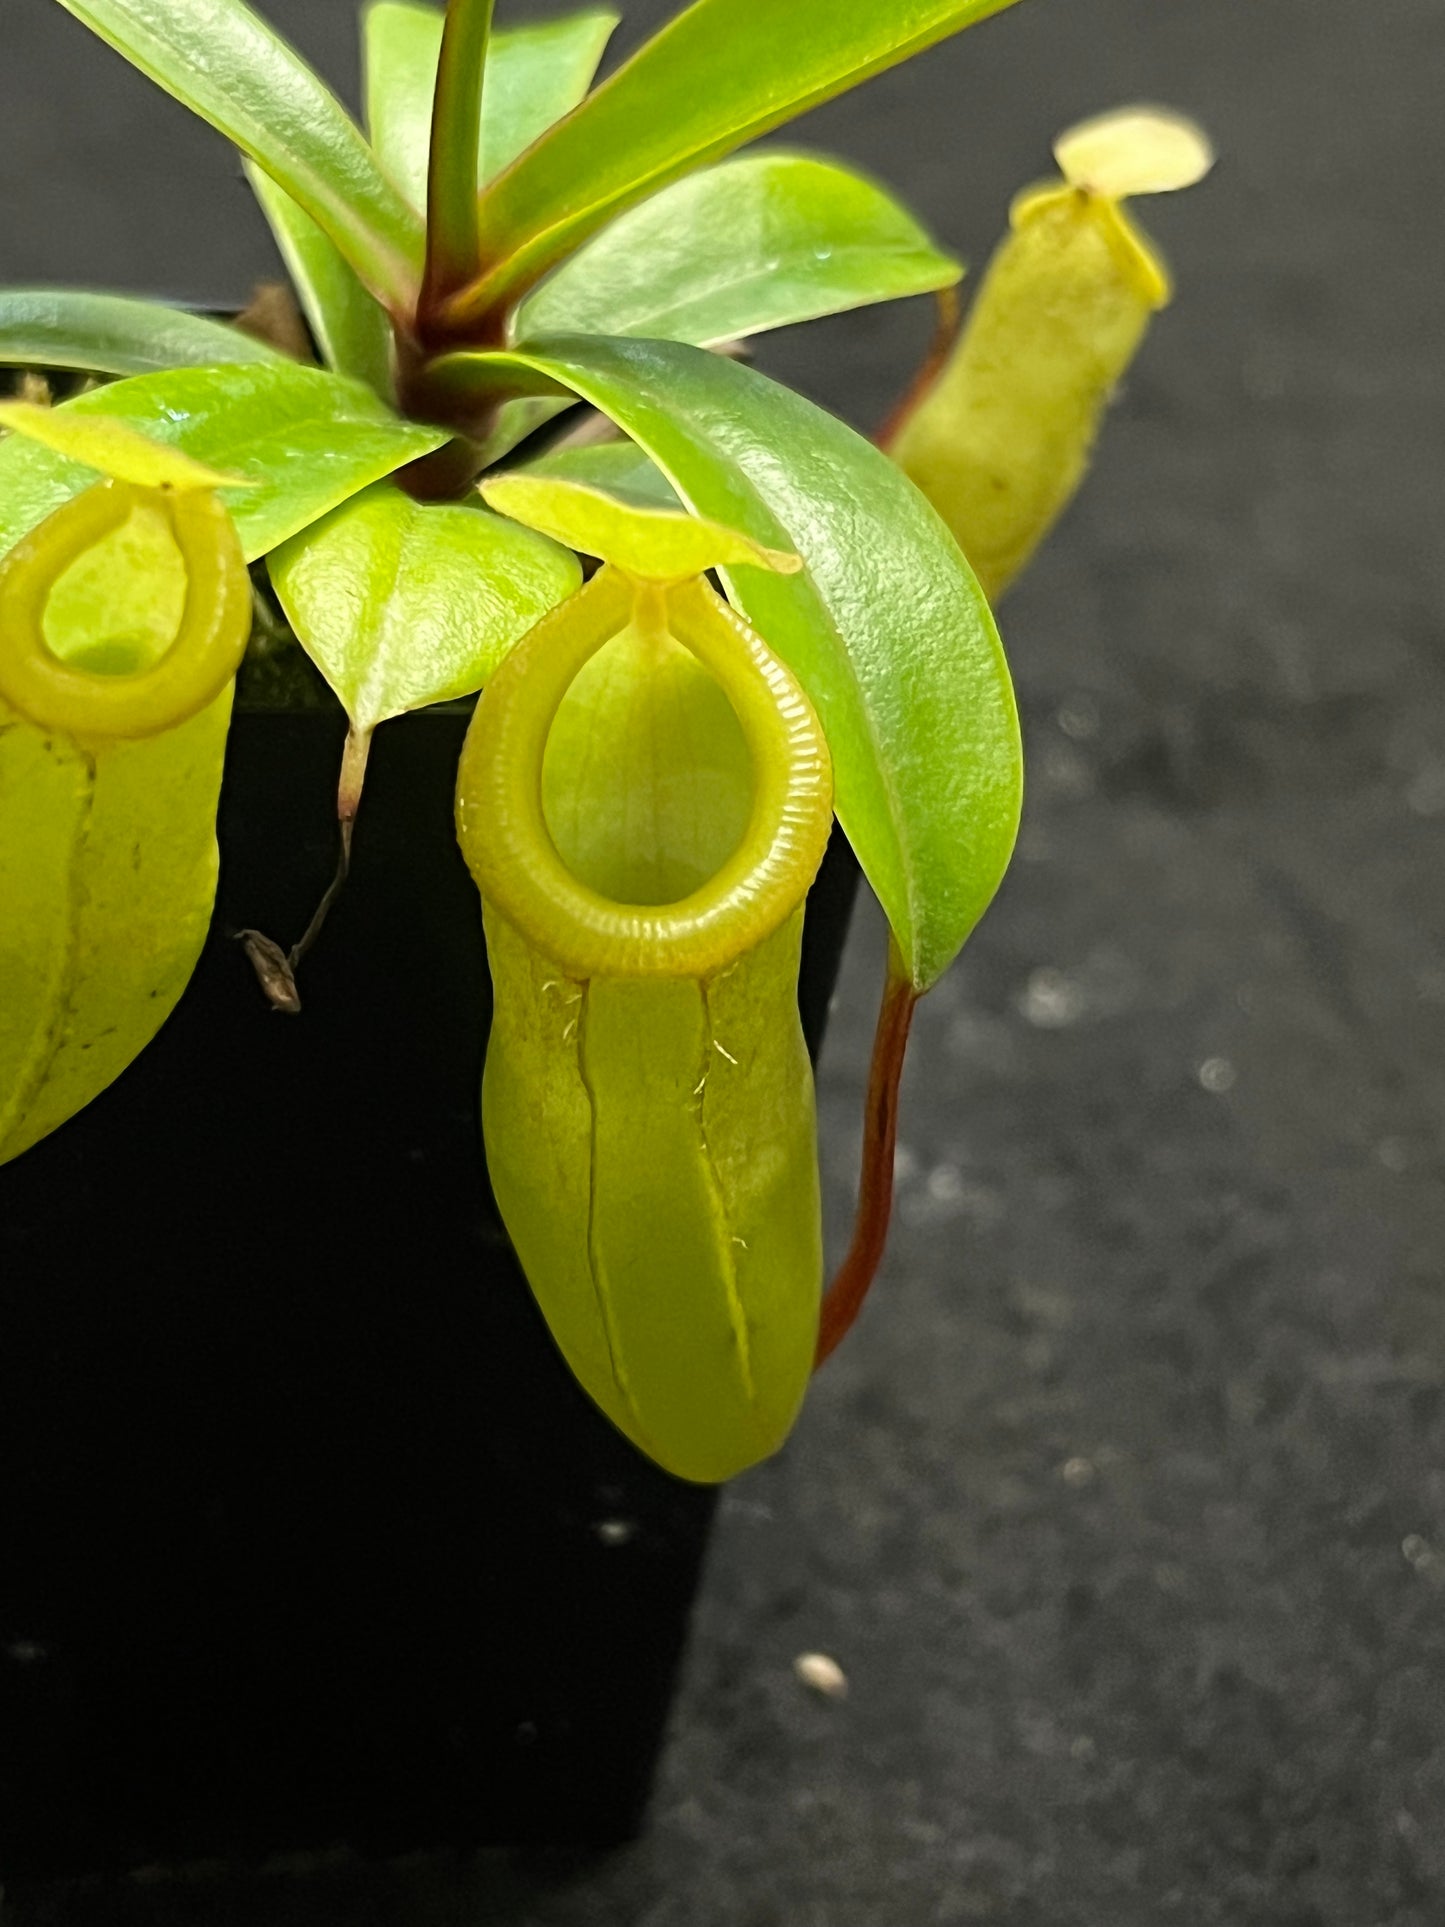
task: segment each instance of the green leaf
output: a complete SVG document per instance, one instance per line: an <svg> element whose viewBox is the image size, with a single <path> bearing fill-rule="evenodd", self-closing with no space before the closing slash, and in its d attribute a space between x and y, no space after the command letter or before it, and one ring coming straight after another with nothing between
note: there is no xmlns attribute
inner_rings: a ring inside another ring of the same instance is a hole
<svg viewBox="0 0 1445 1927"><path fill-rule="evenodd" d="M60 0L65 7L154 81L215 127L271 176L327 233L362 280L393 312L409 311L421 276L422 222L378 166L370 146L327 86L243 0Z"/></svg>
<svg viewBox="0 0 1445 1927"><path fill-rule="evenodd" d="M623 217L553 275L520 309L515 327L522 340L563 332L626 334L686 340L707 345L871 302L934 290L957 282L961 269L938 251L910 215L868 179L831 163L799 155L771 153L731 162L669 188ZM557 401L535 400L506 404L485 447L486 460L493 463L560 410Z"/></svg>
<svg viewBox="0 0 1445 1927"><path fill-rule="evenodd" d="M402 422L360 384L280 359L234 367L171 370L115 383L65 402L56 414L112 417L215 468L244 475L259 486L222 492L249 560L265 553L362 489L445 442L445 432ZM0 556L56 507L95 481L93 468L38 444L13 435L0 444Z"/></svg>
<svg viewBox="0 0 1445 1927"><path fill-rule="evenodd" d="M481 255L500 264L453 305L454 326L513 300L615 216L670 182L726 154L819 103L1011 3L1005 0L757 0L695 0L575 111L540 138L486 190L481 203Z"/></svg>
<svg viewBox="0 0 1445 1927"><path fill-rule="evenodd" d="M831 416L748 368L679 343L571 338L475 361L533 368L544 380L563 381L614 420L657 464L688 506L774 547L796 549L806 573L784 577L749 568L726 578L730 596L803 683L823 722L834 761L837 813L893 928L914 988L925 989L945 970L996 890L1012 849L1020 808L1021 766L1018 726L1006 664L988 606L954 541L927 503L884 455Z"/></svg>
<svg viewBox="0 0 1445 1927"><path fill-rule="evenodd" d="M464 696L480 688L513 644L545 613L579 587L582 573L574 555L550 540L479 506L419 504L387 482L362 492L270 555L268 567L281 602L297 636L345 707L354 728L363 734L386 719L428 704Z"/></svg>
<svg viewBox="0 0 1445 1927"><path fill-rule="evenodd" d="M559 18L494 34L488 65L479 161L479 182L490 181L585 96L620 15L606 7L592 7Z"/></svg>
<svg viewBox="0 0 1445 1927"><path fill-rule="evenodd" d="M362 15L365 112L369 134L380 163L412 206L423 211L426 205L431 120L443 24L443 13L430 6L406 4L401 0L376 0Z"/></svg>
<svg viewBox="0 0 1445 1927"><path fill-rule="evenodd" d="M488 54L478 169L479 181L489 180L585 95L618 16L608 9L590 8L555 20L493 32ZM443 21L441 12L431 7L381 0L364 13L367 120L375 147L385 169L415 207L425 207L430 126Z"/></svg>
<svg viewBox="0 0 1445 1927"><path fill-rule="evenodd" d="M519 310L515 333L520 340L564 332L642 335L709 345L874 302L929 292L955 284L962 272L958 262L939 252L913 217L868 178L834 163L798 154L767 152L735 160L674 184L620 218L560 268Z"/></svg>
<svg viewBox="0 0 1445 1927"><path fill-rule="evenodd" d="M562 479L602 490L642 508L676 508L680 499L656 464L633 442L621 439L553 450L511 473Z"/></svg>
<svg viewBox="0 0 1445 1927"><path fill-rule="evenodd" d="M114 375L141 374L174 367L249 362L271 362L284 359L275 349L236 329L192 313L132 297L67 290L0 289L0 363L33 368L78 369Z"/></svg>
<svg viewBox="0 0 1445 1927"><path fill-rule="evenodd" d="M391 331L386 313L370 295L329 237L275 181L249 160L244 163L246 175L272 231L315 338L327 365L337 372L366 382L384 400L391 396Z"/></svg>

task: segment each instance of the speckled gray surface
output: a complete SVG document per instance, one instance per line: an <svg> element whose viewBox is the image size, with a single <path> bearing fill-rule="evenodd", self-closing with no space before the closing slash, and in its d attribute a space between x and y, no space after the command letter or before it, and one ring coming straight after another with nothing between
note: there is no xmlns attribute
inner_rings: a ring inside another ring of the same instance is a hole
<svg viewBox="0 0 1445 1927"><path fill-rule="evenodd" d="M1445 1086L1445 563L1439 533L1445 271L1435 234L1445 183L1438 99L1445 27L1438 0L1032 1L812 121L805 135L876 167L976 261L1059 125L1123 98L1162 98L1201 115L1225 157L1209 186L1151 212L1181 284L1114 416L1090 490L1005 612L1033 776L1020 860L963 964L922 1009L909 1083L899 1220L885 1279L855 1341L823 1377L789 1453L728 1493L648 1837L604 1866L412 1863L30 1890L9 1899L15 1927L506 1922L527 1927L901 1927L988 1920L1014 1927L1435 1927L1445 1916L1445 1323L1440 1290ZM5 0L0 71L0 278L83 280L232 303L268 265L267 241L221 145L154 97L46 0ZM886 373L927 335L926 313L882 310L767 343L761 362L866 425L885 405ZM821 1083L832 1229L844 1224L879 933L861 922ZM272 12L343 86L351 76L349 4L280 0ZM805 1648L836 1654L851 1682L845 1701L810 1698L790 1670Z"/></svg>

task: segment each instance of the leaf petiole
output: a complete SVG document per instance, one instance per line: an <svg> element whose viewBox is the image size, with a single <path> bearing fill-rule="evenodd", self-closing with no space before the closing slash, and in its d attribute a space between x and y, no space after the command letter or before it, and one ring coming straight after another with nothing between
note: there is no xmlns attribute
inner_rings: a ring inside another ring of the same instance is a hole
<svg viewBox="0 0 1445 1927"><path fill-rule="evenodd" d="M858 1205L850 1248L824 1296L814 1369L830 1356L855 1322L884 1253L892 1207L900 1087L911 1023L918 998L895 940L890 939L888 972L875 1035L866 1103Z"/></svg>
<svg viewBox="0 0 1445 1927"><path fill-rule="evenodd" d="M478 158L486 61L494 0L448 0L437 71L428 169L426 260L417 318L424 333L431 315L450 297L476 277L481 270L478 195Z"/></svg>
<svg viewBox="0 0 1445 1927"><path fill-rule="evenodd" d="M344 747L337 793L338 849L336 869L305 930L288 953L287 961L292 974L318 939L330 910L349 878L354 827L360 804L373 731L354 727L349 729Z"/></svg>

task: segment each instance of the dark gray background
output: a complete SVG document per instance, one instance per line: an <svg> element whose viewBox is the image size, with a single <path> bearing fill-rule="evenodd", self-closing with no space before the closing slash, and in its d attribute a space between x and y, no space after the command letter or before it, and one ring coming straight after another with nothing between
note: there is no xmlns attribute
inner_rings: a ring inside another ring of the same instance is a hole
<svg viewBox="0 0 1445 1927"><path fill-rule="evenodd" d="M1440 1283L1445 1026L1445 726L1439 464L1445 421L1441 357L1444 14L1438 0L1033 0L810 119L803 136L876 169L977 265L994 240L1010 193L1046 167L1049 136L1077 116L1141 96L1196 112L1223 155L1207 186L1143 210L1180 282L1113 417L1089 489L1005 611L1033 782L1018 862L965 960L921 1010L904 1123L899 1214L886 1273L856 1339L820 1380L792 1447L728 1492L649 1838L601 1869L428 1862L33 1891L10 1902L17 1923L506 1923L535 1927L893 1927L988 1920L1016 1927L1435 1927L1445 1916L1445 1324ZM235 305L274 259L230 152L45 0L4 0L0 18L0 280L87 283ZM759 363L868 427L929 332L926 303L837 320L762 344ZM821 1081L831 1231L844 1228L881 936L862 920ZM271 15L349 96L356 79L351 5L340 0L275 0ZM835 1653L851 1681L846 1702L811 1699L791 1676L796 1653ZM668 9L634 3L623 47Z"/></svg>

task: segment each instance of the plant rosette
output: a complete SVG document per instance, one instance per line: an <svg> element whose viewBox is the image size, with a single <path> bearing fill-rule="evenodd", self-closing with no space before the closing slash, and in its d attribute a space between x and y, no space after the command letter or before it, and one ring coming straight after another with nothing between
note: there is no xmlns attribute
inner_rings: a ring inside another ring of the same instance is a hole
<svg viewBox="0 0 1445 1927"><path fill-rule="evenodd" d="M886 299L932 293L949 317L960 268L880 185L822 155L743 147L805 110L996 11L1009 0L698 0L595 87L614 15L594 7L541 24L493 28L491 0L452 0L445 10L380 0L364 13L366 132L243 0L61 0L61 5L235 144L286 262L319 364L231 326L121 295L41 290L0 291L0 362L102 378L54 407L32 397L0 420L0 1161L16 1156L86 1104L144 1048L184 988L212 912L216 808L234 680L252 620L246 565L262 563L292 632L346 712L337 877L293 946L244 932L262 986L278 1010L299 1013L298 971L347 872L373 732L395 716L480 694L457 778L457 834L479 889L497 1007L481 1098L489 1167L503 1217L559 1347L595 1403L642 1450L685 1479L717 1483L777 1449L812 1374L852 1323L884 1249L901 1067L913 1005L951 965L1003 878L1020 814L1021 746L1008 672L989 603L1030 552L1079 482L1107 393L1137 349L1168 280L1120 201L1197 179L1209 157L1197 129L1152 109L1105 117L1060 141L1062 179L1025 197L957 343L950 327L879 445L719 350L764 330ZM867 1105L858 1225L839 1276L824 1290L813 1088L795 1004L802 910L835 814L890 924L890 959Z"/></svg>

